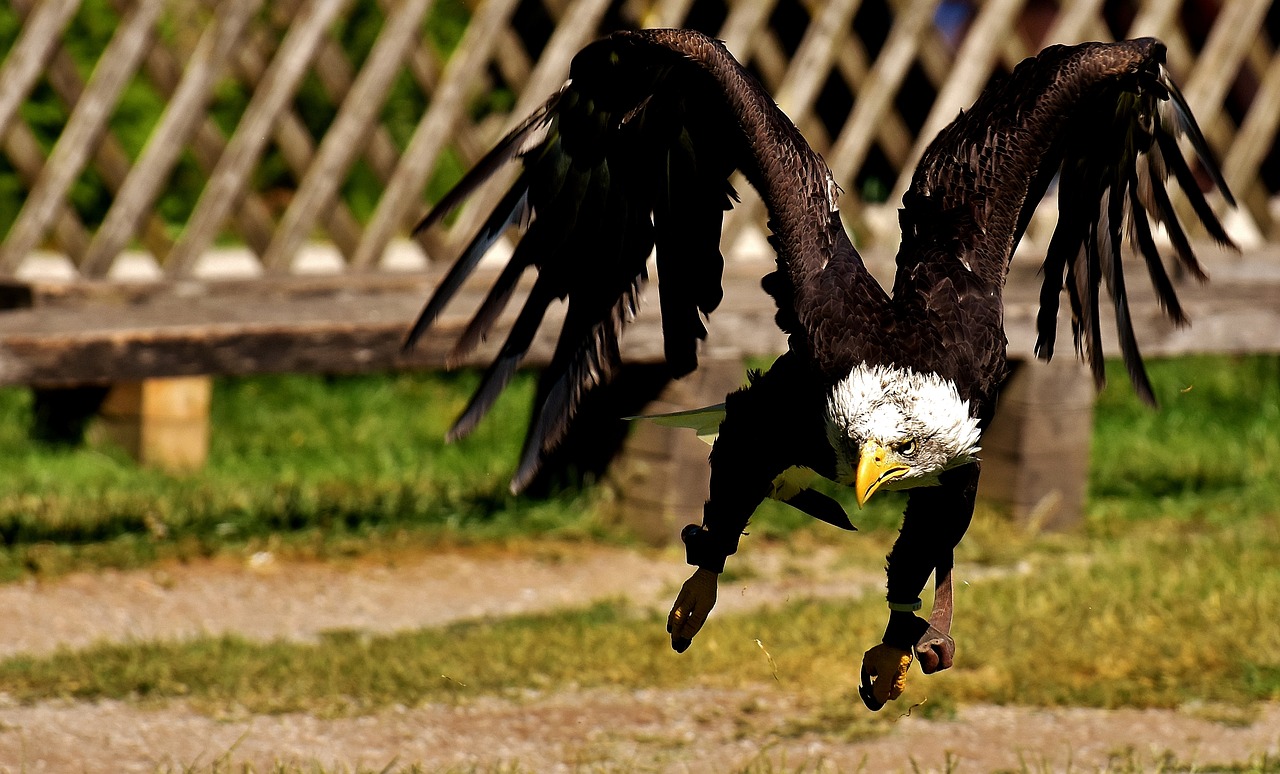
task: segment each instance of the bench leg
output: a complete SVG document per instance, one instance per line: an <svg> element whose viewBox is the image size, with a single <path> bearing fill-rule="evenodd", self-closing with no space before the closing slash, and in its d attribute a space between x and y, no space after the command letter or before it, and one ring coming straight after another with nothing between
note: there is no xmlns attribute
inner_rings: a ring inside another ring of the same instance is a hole
<svg viewBox="0 0 1280 774"><path fill-rule="evenodd" d="M1086 366L1066 355L1048 363L1037 360L1020 361L1002 390L995 417L982 438L983 466L979 497L1011 510L1014 520L1035 529L1061 530L1076 527L1082 520L1086 497L1090 446L1093 430L1094 384Z"/></svg>
<svg viewBox="0 0 1280 774"><path fill-rule="evenodd" d="M635 423L619 457L609 471L609 479L618 495L617 518L642 539L656 545L676 541L680 528L689 523L702 523L702 506L708 495L710 471L708 461L710 448L689 429L663 427L642 421ZM746 370L740 360L712 360L704 357L697 370L684 378L670 382L657 398L642 409L641 414L656 414L697 408L722 402L727 393L745 384Z"/></svg>
<svg viewBox="0 0 1280 774"><path fill-rule="evenodd" d="M209 419L212 385L211 376L148 379L143 381L119 383L112 386L101 406L101 428L106 437L123 448L141 464L173 472L184 472L200 469L207 460L210 433Z"/></svg>

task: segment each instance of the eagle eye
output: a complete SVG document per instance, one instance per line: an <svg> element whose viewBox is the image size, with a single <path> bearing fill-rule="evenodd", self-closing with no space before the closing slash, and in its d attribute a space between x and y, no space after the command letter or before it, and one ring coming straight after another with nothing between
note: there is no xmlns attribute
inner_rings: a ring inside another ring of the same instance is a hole
<svg viewBox="0 0 1280 774"><path fill-rule="evenodd" d="M913 438L898 444L894 447L896 452L903 457L912 457L916 451L916 444Z"/></svg>

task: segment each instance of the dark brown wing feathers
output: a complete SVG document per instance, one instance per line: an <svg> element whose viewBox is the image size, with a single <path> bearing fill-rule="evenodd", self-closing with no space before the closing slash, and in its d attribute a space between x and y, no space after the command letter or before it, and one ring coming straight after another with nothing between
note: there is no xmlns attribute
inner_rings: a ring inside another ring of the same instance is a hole
<svg viewBox="0 0 1280 774"><path fill-rule="evenodd" d="M1019 65L1004 82L986 92L930 145L916 172L901 215L904 236L894 299L902 306L929 295L931 286L953 276L956 258L961 256L998 302L1008 262L1040 199L1057 175L1059 220L1045 257L1036 351L1043 359L1053 356L1060 293L1067 292L1076 346L1101 385L1104 373L1100 294L1104 284L1110 295L1121 354L1139 396L1154 401L1133 330L1121 251L1126 238L1146 265L1160 304L1176 323L1186 319L1155 243L1152 225L1162 224L1179 263L1198 279L1205 276L1170 199L1165 181L1176 180L1207 232L1225 246L1231 241L1200 189L1176 139L1186 135L1199 160L1228 202L1233 201L1183 98L1164 67L1164 45L1150 38L1118 43L1051 47ZM1003 332L987 326L972 335L992 339L989 347L1003 351Z"/></svg>
<svg viewBox="0 0 1280 774"><path fill-rule="evenodd" d="M477 265L482 254L512 225L525 231L510 260L458 342L450 361L456 362L484 339L527 267L536 267L539 275L500 352L449 437L465 436L485 414L522 361L551 302L567 299L566 317L550 364L541 376L525 447L512 486L517 492L533 477L544 454L561 439L585 391L610 380L619 364L619 337L634 315L650 252L657 246L657 269L666 361L674 377L696 368L698 342L708 335L703 320L720 303L723 262L719 243L723 215L735 197L727 178L739 168L762 193L781 237L776 297L801 337L791 281L819 272L832 234L811 228L814 201L796 193L828 190L829 171L755 80L746 74L719 42L686 30L622 32L587 46L575 57L567 86L507 137L422 222L427 228L510 161L520 161L522 173L423 310L406 343L410 346L431 324ZM830 207L821 202L820 218L830 220Z"/></svg>
<svg viewBox="0 0 1280 774"><path fill-rule="evenodd" d="M727 177L741 169L766 203L777 268L762 283L778 305L777 322L790 336L791 359L828 384L862 362L892 362L949 377L986 417L1005 369L1002 286L1009 261L1039 201L1057 177L1060 218L1045 258L1036 352L1051 357L1061 293L1068 295L1077 349L1102 382L1101 286L1109 288L1122 354L1139 395L1152 399L1131 323L1121 249L1126 237L1145 264L1159 302L1176 323L1186 319L1155 243L1154 224L1162 225L1179 263L1194 276L1204 276L1164 184L1173 179L1187 195L1195 216L1220 243L1230 243L1176 142L1183 135L1228 202L1229 193L1184 100L1163 67L1164 47L1154 39L1050 48L1023 63L939 134L924 153L899 212L903 233L892 300L866 271L842 227L830 172L760 85L714 40L684 29L619 33L589 45L574 58L569 84L502 141L422 223L429 227L507 163L519 160L523 171L425 308L407 343L425 332L492 243L513 225L525 231L512 257L456 346L455 360L479 344L510 299L522 272L534 266L539 275L504 345L450 437L465 435L482 418L523 359L550 302L567 299L566 314L552 361L541 377L528 437L512 487L518 491L533 477L544 454L562 437L585 391L610 380L619 364L619 337L636 310L649 254L655 246L666 360L673 376L696 368L698 342L707 335L703 320L720 302L723 261L719 245L722 216L735 198Z"/></svg>

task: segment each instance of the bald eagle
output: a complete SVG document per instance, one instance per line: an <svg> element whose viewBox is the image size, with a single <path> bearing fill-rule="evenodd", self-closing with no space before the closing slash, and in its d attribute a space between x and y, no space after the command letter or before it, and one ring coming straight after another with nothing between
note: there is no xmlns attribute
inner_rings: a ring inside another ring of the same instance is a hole
<svg viewBox="0 0 1280 774"><path fill-rule="evenodd" d="M1069 299L1076 349L1102 384L1100 286L1109 289L1122 357L1138 395L1154 403L1130 320L1121 247L1124 235L1143 261L1163 310L1178 324L1186 321L1152 233L1161 225L1182 268L1204 279L1165 184L1176 179L1196 217L1223 246L1231 244L1177 142L1185 136L1222 197L1234 203L1186 103L1164 66L1165 47L1155 39L1051 47L1023 62L941 132L924 153L899 211L902 236L892 294L871 277L847 235L836 204L840 190L823 160L723 44L698 32L671 29L618 32L578 52L565 85L485 156L418 226L431 227L508 162L517 162L518 176L424 308L405 344L410 347L431 325L494 241L513 225L524 235L455 346L454 362L487 335L527 267L538 274L504 344L449 436L462 437L485 415L522 360L551 300L568 299L564 321L550 365L542 373L513 491L522 490L566 431L584 394L619 371L619 336L636 311L648 257L655 248L665 361L676 377L696 369L703 322L722 299L721 219L736 198L728 177L739 169L766 204L777 267L761 283L777 304L776 322L788 336L788 350L746 387L727 396L710 459L711 480L702 523L682 531L693 575L680 591L667 622L675 651L685 651L715 602L717 579L753 512L788 470L803 469L853 488L859 505L881 489L910 489L901 532L887 559L888 622L881 642L864 655L860 695L872 710L900 695L913 657L927 674L952 665L952 554L971 521L980 468L979 444L1007 370L1002 294L1008 265L1037 204L1057 177L1059 219L1044 260L1036 353L1052 357L1061 292ZM830 521L851 527L839 505L816 493L795 503ZM919 617L921 591L936 576L930 617Z"/></svg>

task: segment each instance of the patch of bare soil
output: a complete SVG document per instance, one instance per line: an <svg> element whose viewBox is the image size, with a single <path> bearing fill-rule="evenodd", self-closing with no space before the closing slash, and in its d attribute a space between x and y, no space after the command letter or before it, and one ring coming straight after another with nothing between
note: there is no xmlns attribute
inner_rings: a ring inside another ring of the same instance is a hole
<svg viewBox="0 0 1280 774"><path fill-rule="evenodd" d="M1210 712L1059 710L969 706L947 721L901 716L871 736L825 724L816 732L793 720L811 710L802 698L775 687L740 691L697 689L666 691L575 690L392 710L370 716L334 719L287 715L211 718L177 702L158 708L118 702L47 702L32 706L0 705L0 772L144 772L248 764L262 771L279 762L343 771L419 763L430 768L486 768L515 762L528 771L604 770L718 772L753 764L790 770L897 771L1095 770L1119 763L1157 766L1169 752L1184 764L1234 763L1280 754L1280 706L1266 706L1254 717L1216 717ZM245 565L217 562L136 572L106 572L0 588L7 623L0 630L0 655L83 646L98 640L163 639L233 631L253 638L309 638L328 629L355 629L378 632L437 625L460 619L512 615L617 598L663 610L688 572L677 553L566 545L519 553L473 550L401 557L395 563L335 565L288 563L261 554ZM883 582L879 567L848 561L833 549L793 550L755 546L745 560L747 579L722 587L720 613L800 598L877 593Z"/></svg>
<svg viewBox="0 0 1280 774"><path fill-rule="evenodd" d="M143 772L249 766L263 772L280 762L335 771L381 770L390 764L468 771L515 764L531 772L584 771L724 772L754 765L765 771L1075 771L1168 769L1170 758L1200 771L1280 754L1280 707L1268 706L1249 724L1226 724L1192 714L1161 710L1028 709L980 706L963 709L953 721L900 717L884 733L848 741L838 729L798 734L786 733L786 717L796 711L796 698L775 692L693 690L667 691L566 691L519 701L484 699L455 706L437 705L352 718L320 719L305 715L258 716L227 721L213 719L176 704L158 711L115 702L46 704L0 709L0 762L0 771Z"/></svg>

